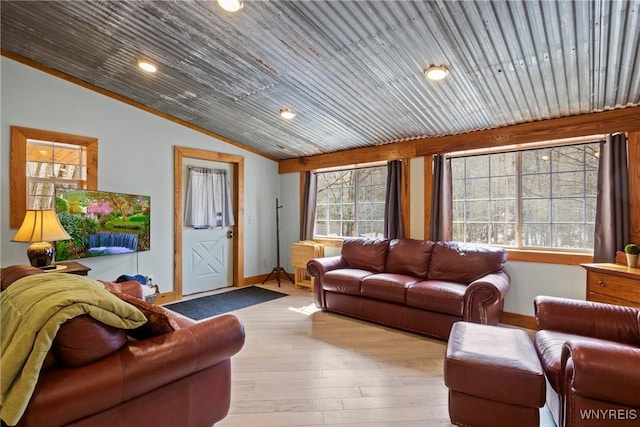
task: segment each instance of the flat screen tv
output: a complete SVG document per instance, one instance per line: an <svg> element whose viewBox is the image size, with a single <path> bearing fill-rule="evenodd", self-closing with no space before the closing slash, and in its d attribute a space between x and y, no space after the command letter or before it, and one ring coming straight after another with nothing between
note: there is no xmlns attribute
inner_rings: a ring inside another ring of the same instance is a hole
<svg viewBox="0 0 640 427"><path fill-rule="evenodd" d="M80 189L56 188L56 209L57 215L62 225L70 236L70 240L56 242L56 261L60 261L119 254L150 250L150 196Z"/></svg>

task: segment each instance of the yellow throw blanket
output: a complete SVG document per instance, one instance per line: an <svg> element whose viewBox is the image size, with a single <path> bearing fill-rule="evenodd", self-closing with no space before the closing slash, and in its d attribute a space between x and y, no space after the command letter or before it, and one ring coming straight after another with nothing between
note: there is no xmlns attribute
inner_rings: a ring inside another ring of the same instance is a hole
<svg viewBox="0 0 640 427"><path fill-rule="evenodd" d="M0 418L10 425L15 425L23 415L36 385L43 362L61 325L69 319L86 314L105 324L118 328L133 329L145 323L146 319L139 310L107 291L100 282L85 277L62 273L44 273L21 278L15 282L0 294L1 331L0 378Z"/></svg>

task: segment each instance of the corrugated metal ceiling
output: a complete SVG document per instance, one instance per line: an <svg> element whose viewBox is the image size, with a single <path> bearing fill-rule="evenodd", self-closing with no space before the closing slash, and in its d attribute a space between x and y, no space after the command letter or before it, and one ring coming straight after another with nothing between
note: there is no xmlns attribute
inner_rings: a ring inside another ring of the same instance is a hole
<svg viewBox="0 0 640 427"><path fill-rule="evenodd" d="M274 159L300 157L411 139L460 133L546 119L640 105L640 0L626 1L249 1L239 13L226 13L213 1L1 1L2 48L220 135ZM442 82L426 81L422 71L431 63L449 65L450 77ZM154 76L145 75L134 66L138 59L149 59L160 67ZM279 108L290 107L299 114L290 122L278 117Z"/></svg>

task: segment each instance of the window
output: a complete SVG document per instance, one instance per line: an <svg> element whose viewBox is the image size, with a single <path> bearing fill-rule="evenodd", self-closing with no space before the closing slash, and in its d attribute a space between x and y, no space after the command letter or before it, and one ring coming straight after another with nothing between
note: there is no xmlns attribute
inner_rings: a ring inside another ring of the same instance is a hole
<svg viewBox="0 0 640 427"><path fill-rule="evenodd" d="M325 237L364 237L381 238L384 234L384 217L386 190L387 170L386 166L369 167L317 173L317 192L315 226L314 235Z"/></svg>
<svg viewBox="0 0 640 427"><path fill-rule="evenodd" d="M27 181L27 209L55 209L55 187L72 188L84 188L87 173L86 158L86 148L81 146L39 140L27 139L27 169L26 173Z"/></svg>
<svg viewBox="0 0 640 427"><path fill-rule="evenodd" d="M453 240L493 244L525 249L555 249L585 251L593 249L598 167L599 142L588 143L452 158L453 224Z"/></svg>
<svg viewBox="0 0 640 427"><path fill-rule="evenodd" d="M11 204L10 227L17 228L21 225L26 209L55 209L54 188L57 187L97 189L97 164L98 140L93 138L12 126L11 131Z"/></svg>

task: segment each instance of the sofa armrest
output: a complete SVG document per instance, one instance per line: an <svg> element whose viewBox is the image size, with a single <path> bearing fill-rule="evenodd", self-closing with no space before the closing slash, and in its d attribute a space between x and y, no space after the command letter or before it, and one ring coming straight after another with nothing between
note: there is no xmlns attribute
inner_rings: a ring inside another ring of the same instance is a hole
<svg viewBox="0 0 640 427"><path fill-rule="evenodd" d="M552 330L572 334L623 343L640 343L640 314L638 309L634 308L602 303L545 296L537 296L534 300L535 317L538 330Z"/></svg>
<svg viewBox="0 0 640 427"><path fill-rule="evenodd" d="M640 364L640 348L629 345L589 341L569 340L563 346L561 360L562 372L568 372L564 377L566 382L563 386L565 392L579 395L585 398L621 404L640 408L640 372L637 368Z"/></svg>
<svg viewBox="0 0 640 427"><path fill-rule="evenodd" d="M44 372L41 376L20 425L65 425L73 421L107 409L215 365L227 361L243 347L245 338L244 327L234 315L222 315L197 322L187 327L162 335L130 343L111 355L97 362L80 367L58 369Z"/></svg>
<svg viewBox="0 0 640 427"><path fill-rule="evenodd" d="M504 299L510 287L510 278L506 272L501 271L496 273L492 273L485 276L472 282L467 288L464 299L464 312L463 317L465 321L483 324L495 325L499 322L503 311Z"/></svg>
<svg viewBox="0 0 640 427"><path fill-rule="evenodd" d="M322 278L325 273L329 271L341 268L346 268L346 263L341 255L337 256L311 259L307 264L307 270L314 280L313 292L314 294L314 300L317 307L321 308L325 307L322 289Z"/></svg>

